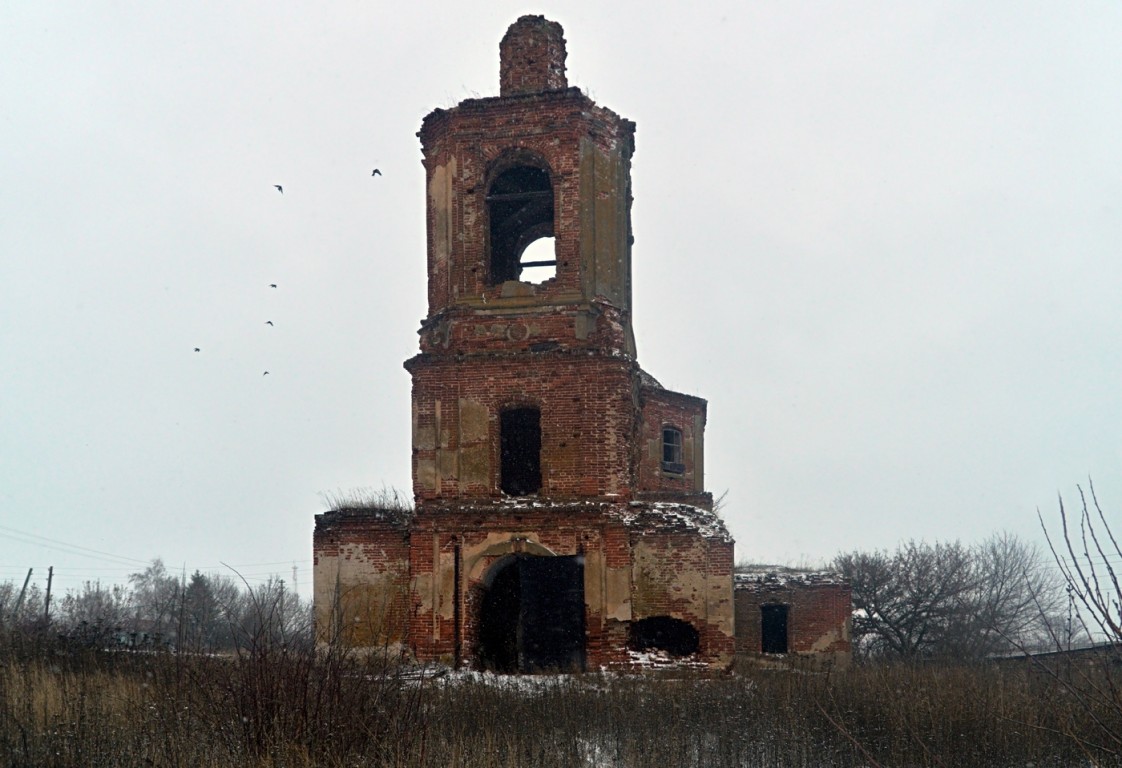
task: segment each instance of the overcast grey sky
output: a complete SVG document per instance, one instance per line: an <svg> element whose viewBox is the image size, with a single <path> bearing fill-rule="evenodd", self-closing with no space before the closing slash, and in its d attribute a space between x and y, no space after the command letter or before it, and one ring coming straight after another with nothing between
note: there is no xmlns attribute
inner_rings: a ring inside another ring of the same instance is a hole
<svg viewBox="0 0 1122 768"><path fill-rule="evenodd" d="M296 571L301 593L310 587L311 530L322 492L410 484L409 378L400 363L417 351L416 329L425 311L424 191L416 130L429 110L498 92L498 44L508 25L523 13L544 13L566 29L569 82L638 124L634 174L634 317L641 364L667 387L708 398L707 486L727 496L724 512L742 559L821 562L843 549L891 547L908 538L978 540L1000 529L1037 539L1036 508L1054 519L1057 492L1069 496L1091 476L1107 509L1122 513L1122 4L1115 2L701 2L660 8L648 2L417 2L124 3L63 1L0 4L0 582L55 565L57 589L89 579L118 582L158 555L175 571L237 566L251 579Z"/></svg>

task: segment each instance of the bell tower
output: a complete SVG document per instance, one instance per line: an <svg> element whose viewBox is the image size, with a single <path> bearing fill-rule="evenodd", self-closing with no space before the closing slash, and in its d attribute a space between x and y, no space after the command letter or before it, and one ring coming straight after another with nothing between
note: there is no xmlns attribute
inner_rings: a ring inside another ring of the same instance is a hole
<svg viewBox="0 0 1122 768"><path fill-rule="evenodd" d="M453 109L432 111L420 130L427 179L428 313L420 330L421 353L406 364L414 380L414 491L418 500L542 494L564 498L631 494L632 382L636 350L631 325L630 168L635 125L593 102L565 79L565 43L560 25L539 16L524 16L511 26L500 44L500 97L466 100ZM513 467L521 460L537 466Z"/></svg>
<svg viewBox="0 0 1122 768"><path fill-rule="evenodd" d="M588 341L583 330L593 327L594 304L613 309L624 322L612 343L622 352L634 356L630 327L630 170L635 124L592 102L577 88L568 88L565 76L565 43L560 25L539 16L524 16L509 28L500 46L501 95L497 98L467 100L451 110L437 109L425 118L420 134L427 177L429 312L422 334L422 349L471 341L446 334L466 314L486 310L494 314L562 312L572 327L580 317L582 342ZM559 328L541 332L539 341L556 341L567 349L575 345ZM550 241L549 257L525 260L527 249L539 240ZM602 346L604 339L580 346Z"/></svg>

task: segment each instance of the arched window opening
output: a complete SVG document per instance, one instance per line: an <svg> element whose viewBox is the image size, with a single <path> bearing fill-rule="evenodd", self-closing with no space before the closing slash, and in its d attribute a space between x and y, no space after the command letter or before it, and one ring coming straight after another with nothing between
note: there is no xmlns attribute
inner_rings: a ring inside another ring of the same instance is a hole
<svg viewBox="0 0 1122 768"><path fill-rule="evenodd" d="M504 493L514 496L523 496L536 493L541 487L541 438L540 411L535 408L516 408L502 412L500 420L500 487Z"/></svg>
<svg viewBox="0 0 1122 768"><path fill-rule="evenodd" d="M789 605L763 605L761 609L761 649L763 653L769 653L784 654L788 652L788 621Z"/></svg>
<svg viewBox="0 0 1122 768"><path fill-rule="evenodd" d="M679 429L672 427L664 427L662 431L662 471L677 474L683 474L685 470L683 459L683 448L682 433Z"/></svg>
<svg viewBox="0 0 1122 768"><path fill-rule="evenodd" d="M642 619L631 624L629 642L631 649L636 651L661 650L672 656L681 657L692 655L698 651L700 640L699 633L692 625L685 621L666 616L658 616Z"/></svg>
<svg viewBox="0 0 1122 768"><path fill-rule="evenodd" d="M539 167L522 165L511 168L498 175L491 184L486 199L490 225L490 273L492 285L511 280L522 280L522 268L556 267L556 256L549 253L548 258L532 259L530 263L523 263L522 257L528 246L536 240L553 237L554 213L553 188L548 170Z"/></svg>
<svg viewBox="0 0 1122 768"><path fill-rule="evenodd" d="M519 279L523 282L538 284L556 277L556 266L555 237L542 237L530 243L522 253L519 261L521 271Z"/></svg>

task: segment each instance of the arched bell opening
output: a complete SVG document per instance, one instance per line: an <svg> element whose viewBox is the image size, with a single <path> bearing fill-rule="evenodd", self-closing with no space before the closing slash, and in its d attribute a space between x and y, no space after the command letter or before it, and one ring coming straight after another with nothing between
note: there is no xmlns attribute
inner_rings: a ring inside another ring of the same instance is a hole
<svg viewBox="0 0 1122 768"><path fill-rule="evenodd" d="M506 167L495 175L488 187L486 202L489 224L490 283L496 285L512 279L538 283L555 275L557 261L555 251L538 252L545 244L538 245L528 257L524 257L530 246L543 240L552 240L554 236L554 196L551 176L545 161L528 153L518 153L504 160Z"/></svg>

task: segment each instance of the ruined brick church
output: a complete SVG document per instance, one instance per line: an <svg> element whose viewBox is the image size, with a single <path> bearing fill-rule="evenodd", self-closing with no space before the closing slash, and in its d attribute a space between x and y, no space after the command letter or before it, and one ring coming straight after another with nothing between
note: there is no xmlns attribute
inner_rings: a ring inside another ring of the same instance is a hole
<svg viewBox="0 0 1122 768"><path fill-rule="evenodd" d="M500 96L472 99L427 115L419 133L427 182L428 312L420 327L420 352L404 364L412 378L412 509L340 509L317 515L314 537L314 596L318 638L366 647L403 649L416 658L502 671L593 669L627 664L651 648L716 666L730 662L735 650L733 542L703 485L705 400L666 389L638 366L631 316L631 170L635 125L567 85L561 25L538 16L523 16L509 28L500 45Z"/></svg>

